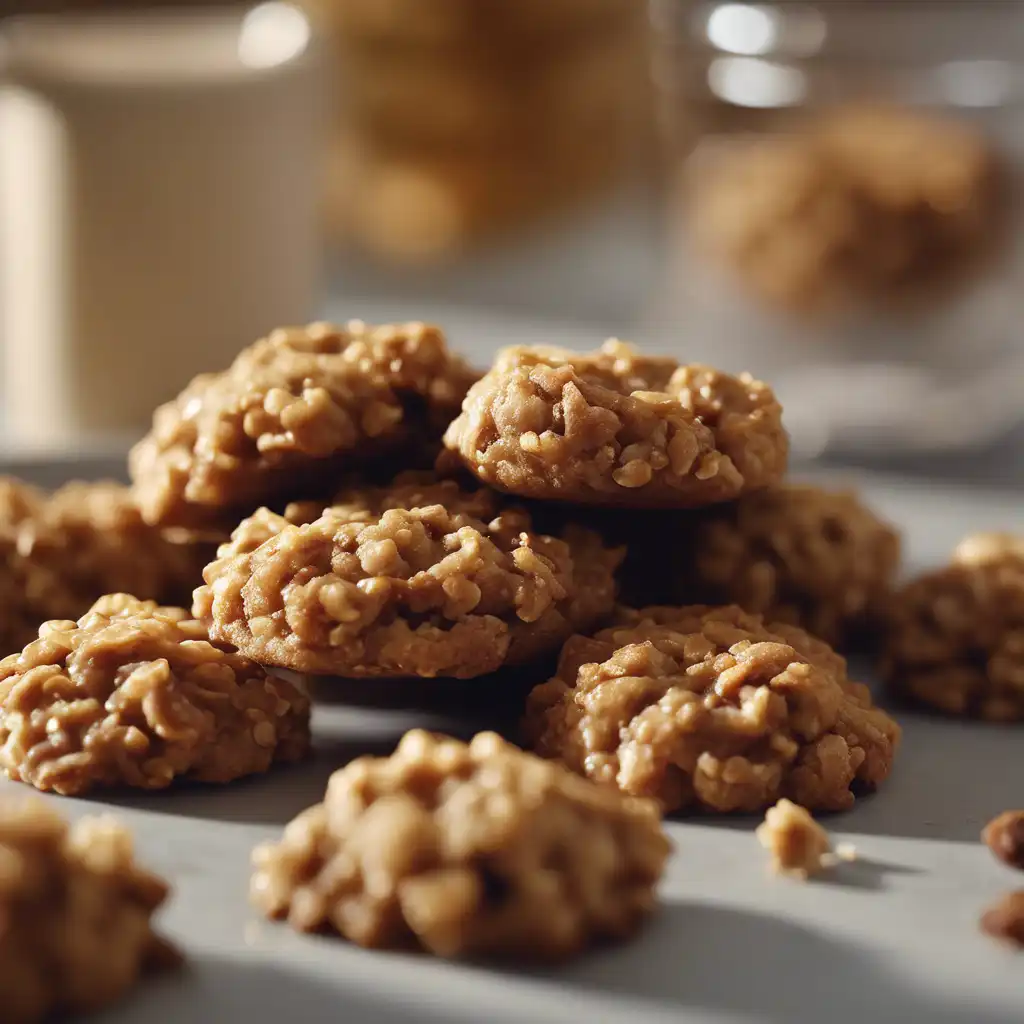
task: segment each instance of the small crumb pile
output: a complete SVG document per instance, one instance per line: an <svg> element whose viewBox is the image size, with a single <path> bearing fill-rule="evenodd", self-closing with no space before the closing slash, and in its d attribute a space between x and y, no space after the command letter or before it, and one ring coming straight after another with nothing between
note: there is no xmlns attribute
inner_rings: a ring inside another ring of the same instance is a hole
<svg viewBox="0 0 1024 1024"><path fill-rule="evenodd" d="M786 799L782 799L766 812L764 821L756 830L756 836L761 845L771 854L773 868L778 872L805 879L820 873L831 865L830 855L832 850L829 835L813 818L806 809Z"/></svg>

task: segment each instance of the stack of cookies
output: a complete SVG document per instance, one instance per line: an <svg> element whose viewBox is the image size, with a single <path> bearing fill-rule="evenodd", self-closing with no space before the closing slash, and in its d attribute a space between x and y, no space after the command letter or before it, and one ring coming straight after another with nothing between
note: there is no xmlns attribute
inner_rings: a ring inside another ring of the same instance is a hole
<svg viewBox="0 0 1024 1024"><path fill-rule="evenodd" d="M427 259L449 253L468 242L569 203L613 180L636 154L630 143L649 113L645 8L632 0L494 0L485 4L470 0L422 3L417 0L309 0L310 8L333 43L338 58L340 118L329 176L330 217L340 232L382 256L400 260Z"/></svg>
<svg viewBox="0 0 1024 1024"><path fill-rule="evenodd" d="M311 694L359 691L385 703L396 685L414 686L429 710L451 681L467 681L486 713L513 704L527 753L486 732L467 744L413 730L390 758L360 758L335 773L324 799L256 853L252 897L263 911L308 931L330 926L363 945L418 944L442 955L567 956L594 939L627 935L650 908L669 849L659 818L670 811L756 812L786 800L811 811L842 810L889 777L901 729L850 674L840 649L889 629L884 664L894 689L951 712L1006 719L1022 716L1024 569L1019 539L988 535L963 544L952 567L894 591L899 537L854 496L785 482L788 448L781 407L767 383L609 343L587 354L546 346L506 348L482 375L449 350L441 330L418 322L374 327L357 321L278 330L241 352L229 369L200 376L163 408L128 460L133 488L75 484L50 497L11 480L0 493L9 647L25 638L26 619L52 615L25 649L0 661L0 767L9 777L65 795L118 785L161 790L179 778L221 784L309 754ZM165 606L187 581L196 584L190 608Z"/></svg>

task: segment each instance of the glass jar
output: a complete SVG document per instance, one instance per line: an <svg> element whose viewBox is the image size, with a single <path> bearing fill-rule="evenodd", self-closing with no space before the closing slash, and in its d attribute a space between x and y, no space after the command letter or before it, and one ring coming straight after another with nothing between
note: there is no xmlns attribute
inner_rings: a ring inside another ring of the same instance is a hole
<svg viewBox="0 0 1024 1024"><path fill-rule="evenodd" d="M772 382L782 398L797 453L898 454L979 447L1021 419L1017 382L1024 368L1024 238L1019 229L1024 127L1024 12L1006 0L823 0L816 3L705 3L652 0L657 42L655 65L663 128L671 153L667 275L653 304L652 329L685 358L752 372Z"/></svg>

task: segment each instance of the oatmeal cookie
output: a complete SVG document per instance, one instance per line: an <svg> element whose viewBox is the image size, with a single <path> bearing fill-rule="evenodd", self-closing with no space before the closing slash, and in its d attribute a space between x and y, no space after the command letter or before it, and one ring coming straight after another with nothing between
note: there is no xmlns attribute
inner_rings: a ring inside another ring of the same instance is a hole
<svg viewBox="0 0 1024 1024"><path fill-rule="evenodd" d="M93 482L73 481L56 490L46 501L40 513L23 522L19 537L20 548L36 565L43 565L63 580L68 590L66 607L47 609L49 618L72 618L84 613L95 600L108 593L131 593L162 604L184 604L201 580L202 569L215 553L215 545L194 540L187 534L159 530L145 523L128 487L113 481L102 480Z"/></svg>
<svg viewBox="0 0 1024 1024"><path fill-rule="evenodd" d="M440 329L419 323L372 327L355 320L342 327L319 323L303 328L279 329L243 351L226 372L199 375L178 398L155 411L152 432L131 451L129 465L139 505L148 523L191 526L219 520L230 513L244 513L279 496L283 490L397 448L439 437L476 375L448 349Z"/></svg>
<svg viewBox="0 0 1024 1024"><path fill-rule="evenodd" d="M733 274L752 296L770 306L802 315L845 312L865 303L890 304L936 295L964 281L993 249L1000 236L1001 168L989 141L966 124L893 107L858 105L810 120L801 130L727 150L698 183L688 205L695 213L694 232L700 246Z"/></svg>
<svg viewBox="0 0 1024 1024"><path fill-rule="evenodd" d="M574 637L564 647L556 677L532 691L524 727L538 754L559 759L582 774L633 795L656 798L667 812L698 807L720 812L761 810L784 796L812 810L841 810L853 804L856 790L873 789L889 775L901 732L894 720L872 705L866 686L848 681L844 660L824 644L793 626L770 624L733 606L733 607L654 608L623 614L623 624L599 632L594 638Z"/></svg>
<svg viewBox="0 0 1024 1024"><path fill-rule="evenodd" d="M957 547L949 566L923 574L898 591L893 599L886 648L882 664L883 675L895 691L947 714L997 721L1024 720L1024 537L988 533L969 536Z"/></svg>
<svg viewBox="0 0 1024 1024"><path fill-rule="evenodd" d="M110 481L69 483L50 495L14 479L0 479L0 609L4 613L0 630L0 656L21 649L35 638L40 623L52 619L72 619L84 613L96 599L107 593L130 592L164 603L186 602L216 548L185 537L172 538L144 523L127 487Z"/></svg>
<svg viewBox="0 0 1024 1024"><path fill-rule="evenodd" d="M306 754L309 744L309 696L290 682L270 675L248 659L212 646L204 629L182 609L165 608L121 594L102 597L81 620L44 622L37 639L20 654L0 660L0 769L10 778L65 795L77 795L95 787L121 785L150 789L166 788L177 776L205 782L225 782L268 769L274 761L295 761Z"/></svg>
<svg viewBox="0 0 1024 1024"><path fill-rule="evenodd" d="M773 622L785 622L799 626L833 645L842 645L881 623L901 557L899 535L849 492L832 492L809 486L785 484L750 494L701 518L692 534L692 576L684 571L677 582L682 592L675 599L687 597L709 603L734 603Z"/></svg>
<svg viewBox="0 0 1024 1024"><path fill-rule="evenodd" d="M622 342L608 341L597 352L582 354L551 347L514 347L500 352L492 369L469 390L461 413L445 434L445 443L481 481L524 497L635 507L691 507L734 498L742 492L774 483L785 470L789 445L781 423L781 408L769 387L745 374L737 378L703 366L681 366L669 358L646 357Z"/></svg>
<svg viewBox="0 0 1024 1024"><path fill-rule="evenodd" d="M130 990L143 972L176 964L178 953L153 931L151 918L170 892L165 881L136 864L131 836L114 820L104 817L82 819L71 827L39 799L5 799L0 805L0 921L0 1003L5 1024L36 1024L57 1015L94 1012L117 1001Z"/></svg>
<svg viewBox="0 0 1024 1024"><path fill-rule="evenodd" d="M26 556L19 541L21 526L39 515L45 503L45 495L40 490L12 477L0 477L0 655L20 649L32 640L40 622L48 616L39 612L55 605L63 598L64 589L58 578Z"/></svg>
<svg viewBox="0 0 1024 1024"><path fill-rule="evenodd" d="M204 572L206 584L195 592L193 610L215 639L232 645L261 663L317 674L353 677L473 677L553 651L575 630L597 622L611 611L614 599L614 572L622 552L605 549L596 534L580 529L568 530L563 539L532 532L529 514L520 509L507 509L487 522L457 508L460 503L481 512L489 499L440 494L450 503L390 508L399 493L362 495L354 504L333 506L312 522L299 526L264 509L242 524Z"/></svg>
<svg viewBox="0 0 1024 1024"><path fill-rule="evenodd" d="M767 810L763 823L756 830L756 837L760 843L771 855L773 868L776 872L806 879L823 871L828 865L828 856L832 850L828 832L817 823L806 809L784 798Z"/></svg>
<svg viewBox="0 0 1024 1024"><path fill-rule="evenodd" d="M409 509L442 504L449 512L464 514L486 522L495 518L506 504L503 495L488 488L477 486L475 480L470 483L439 477L435 472L414 470L400 473L387 483L378 485L356 482L341 486L327 502L306 500L289 503L283 514L284 519L295 525L304 525L313 521L329 510L352 521L369 521L392 509Z"/></svg>
<svg viewBox="0 0 1024 1024"><path fill-rule="evenodd" d="M982 833L982 839L996 857L1009 866L1024 871L1024 810L1009 810L998 815L988 823Z"/></svg>
<svg viewBox="0 0 1024 1024"><path fill-rule="evenodd" d="M330 927L349 940L368 947L418 946L443 957L490 955L535 960L569 957L594 941L626 938L655 904L654 890L671 848L653 804L612 793L510 745L492 733L480 733L468 744L416 730L407 733L391 758L361 757L331 776L323 803L306 810L287 826L281 843L262 846L254 852L253 901L267 916L283 918L302 932Z"/></svg>

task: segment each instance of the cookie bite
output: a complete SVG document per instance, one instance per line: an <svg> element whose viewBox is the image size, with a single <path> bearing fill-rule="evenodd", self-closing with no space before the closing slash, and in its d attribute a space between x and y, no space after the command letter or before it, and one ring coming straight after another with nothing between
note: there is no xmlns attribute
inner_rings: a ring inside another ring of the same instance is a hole
<svg viewBox="0 0 1024 1024"><path fill-rule="evenodd" d="M206 584L195 592L193 611L217 641L228 643L258 662L313 674L349 677L474 677L551 653L574 631L597 623L612 610L615 593L614 573L623 552L605 548L595 533L569 528L561 538L534 532L528 512L508 507L485 521L470 512L488 512L491 498L442 489L419 497L444 499L445 503L415 505L416 485L410 491L351 492L349 502L327 508L316 520L299 525L264 509L242 524L204 572ZM413 507L393 507L397 500L408 500Z"/></svg>
<svg viewBox="0 0 1024 1024"><path fill-rule="evenodd" d="M440 436L476 376L462 360L450 352L440 329L417 322L376 327L354 320L341 327L318 322L303 328L281 328L242 351L227 371L198 375L182 394L156 411L151 432L131 452L129 463L136 498L148 523L196 527L239 517L287 492L380 456L402 450L429 448Z"/></svg>
<svg viewBox="0 0 1024 1024"><path fill-rule="evenodd" d="M121 999L146 972L178 963L179 956L172 946L154 932L151 919L169 894L168 884L136 863L131 835L110 817L85 818L70 826L39 799L7 799L0 802L0 918L4 924L0 939L0 1003L6 1024L38 1024L59 1015L95 1012Z"/></svg>
<svg viewBox="0 0 1024 1024"><path fill-rule="evenodd" d="M9 778L64 795L77 795L99 787L124 786L151 789L165 788L178 778L221 783L266 770L275 762L295 761L309 749L309 698L305 691L241 656L212 645L204 628L182 609L161 607L120 593L103 597L81 620L44 622L37 639L22 652L0 660L0 768Z"/></svg>
<svg viewBox="0 0 1024 1024"><path fill-rule="evenodd" d="M735 377L704 366L681 365L669 358L644 356L620 341L608 341L596 352L578 353L553 347L513 347L501 351L489 372L469 390L460 413L445 433L445 446L472 473L487 484L522 497L628 508L693 507L726 500L778 481L787 466L788 442L781 421L781 408L769 386L746 375Z"/></svg>
<svg viewBox="0 0 1024 1024"><path fill-rule="evenodd" d="M280 842L261 846L253 854L252 902L269 917L284 918L299 931L333 930L349 940L368 947L419 947L441 957L499 957L542 962L570 957L592 943L626 938L655 905L655 889L670 851L655 805L594 785L559 766L518 750L493 733L480 733L468 744L416 730L407 733L390 758L361 757L331 776L323 802L303 812L288 825Z"/></svg>
<svg viewBox="0 0 1024 1024"><path fill-rule="evenodd" d="M535 751L603 784L632 795L655 798L666 812L699 809L722 813L760 811L784 797L810 810L841 810L853 805L856 792L874 789L888 777L900 738L900 728L885 712L873 706L866 687L847 679L845 661L826 645L795 627L768 623L735 607L696 606L623 612L621 623L589 637L575 636L564 646L556 676L530 693L524 727Z"/></svg>
<svg viewBox="0 0 1024 1024"><path fill-rule="evenodd" d="M967 536L955 550L950 565L921 575L897 591L892 606L881 671L892 690L927 706L950 715L1005 722L1024 720L1024 538L1010 534L982 533Z"/></svg>

